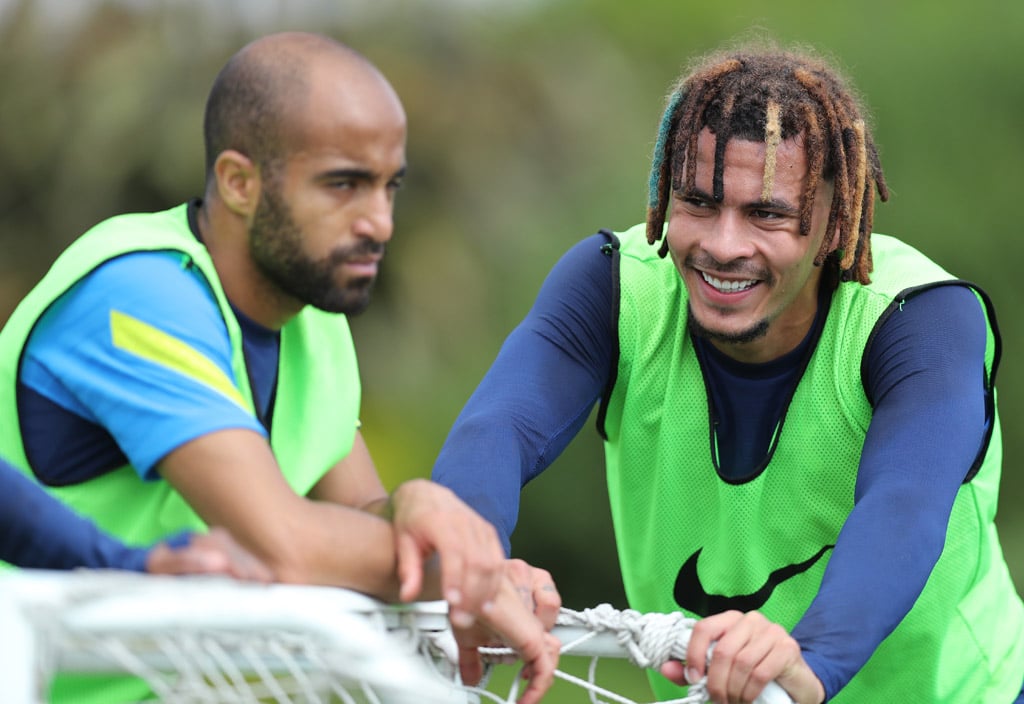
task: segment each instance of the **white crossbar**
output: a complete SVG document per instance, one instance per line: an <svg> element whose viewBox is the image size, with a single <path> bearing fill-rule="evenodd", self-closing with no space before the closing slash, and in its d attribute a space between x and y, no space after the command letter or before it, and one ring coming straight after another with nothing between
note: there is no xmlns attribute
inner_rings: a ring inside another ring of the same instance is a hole
<svg viewBox="0 0 1024 704"><path fill-rule="evenodd" d="M347 704L436 704L515 701L515 690L504 699L486 690L460 685L456 663L457 652L443 601L393 606L351 591L324 587L244 583L220 577L164 577L112 571L53 572L38 570L18 570L0 574L0 677L8 704L37 704L45 700L50 683L58 673L126 673L146 680L151 702L343 702ZM598 686L593 680L597 658L626 658L639 668L655 667L668 659L683 656L693 623L676 614L646 614L615 610L606 604L578 612L564 609L553 632L562 643L562 654L592 658L589 682L559 671L558 676L588 691L591 702L636 703ZM785 692L773 684L762 695L758 704L793 704ZM681 702L706 702L702 686L697 684ZM507 657L511 650L482 648L484 656Z"/></svg>

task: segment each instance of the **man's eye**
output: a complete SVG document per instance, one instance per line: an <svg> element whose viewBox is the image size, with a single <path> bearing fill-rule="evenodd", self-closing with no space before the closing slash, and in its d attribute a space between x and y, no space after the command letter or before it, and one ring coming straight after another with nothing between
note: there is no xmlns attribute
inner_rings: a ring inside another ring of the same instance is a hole
<svg viewBox="0 0 1024 704"><path fill-rule="evenodd" d="M694 208L705 208L710 206L707 201L703 199L690 196L692 197L684 197L683 200L684 203Z"/></svg>
<svg viewBox="0 0 1024 704"><path fill-rule="evenodd" d="M773 211L765 210L755 210L751 212L755 218L762 219L776 219L782 217L779 213Z"/></svg>

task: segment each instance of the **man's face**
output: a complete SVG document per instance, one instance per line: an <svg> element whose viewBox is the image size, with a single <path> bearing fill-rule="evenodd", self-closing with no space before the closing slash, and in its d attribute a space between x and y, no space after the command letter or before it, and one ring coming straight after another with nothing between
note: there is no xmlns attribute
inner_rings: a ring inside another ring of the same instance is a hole
<svg viewBox="0 0 1024 704"><path fill-rule="evenodd" d="M705 336L725 353L741 361L760 362L771 360L795 348L810 328L817 308L817 291L822 269L812 265L824 237L832 195L832 185L822 179L815 195L811 230L807 237L799 233L799 209L807 172L807 155L799 137L781 142L777 149L774 185L768 198L763 197L766 144L732 138L724 151L724 198L719 204L712 199L715 137L706 127L698 136L694 191L674 193L666 237L670 253L689 293L690 325L695 334Z"/></svg>
<svg viewBox="0 0 1024 704"><path fill-rule="evenodd" d="M257 268L282 293L302 303L326 311L354 315L365 309L369 302L370 294L376 275L376 264L383 254L384 244L370 239L360 239L351 245L339 245L325 255L318 258L309 255L305 249L306 234L294 219L291 210L278 189L264 185L250 231L250 251ZM360 275L352 270L356 264L366 270Z"/></svg>
<svg viewBox="0 0 1024 704"><path fill-rule="evenodd" d="M292 151L274 170L264 167L260 199L250 226L250 250L253 263L278 296L327 311L354 314L366 308L385 245L392 235L394 197L405 172L405 115L393 94L369 82L366 86L347 85L345 94L314 88L309 105L302 108L304 112L296 140L302 147Z"/></svg>

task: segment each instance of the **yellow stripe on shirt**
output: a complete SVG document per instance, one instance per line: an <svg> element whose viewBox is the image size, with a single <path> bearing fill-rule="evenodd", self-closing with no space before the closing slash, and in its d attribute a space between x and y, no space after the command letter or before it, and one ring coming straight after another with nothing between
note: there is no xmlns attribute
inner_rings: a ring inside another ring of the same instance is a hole
<svg viewBox="0 0 1024 704"><path fill-rule="evenodd" d="M217 391L248 411L249 407L238 389L227 375L207 357L181 340L147 323L119 311L112 310L110 316L112 342L115 347L177 372Z"/></svg>

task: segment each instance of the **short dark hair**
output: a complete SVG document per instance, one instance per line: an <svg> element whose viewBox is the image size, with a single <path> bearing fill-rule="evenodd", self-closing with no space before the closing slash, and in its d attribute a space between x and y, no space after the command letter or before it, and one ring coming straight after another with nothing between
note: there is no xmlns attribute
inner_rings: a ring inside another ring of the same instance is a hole
<svg viewBox="0 0 1024 704"><path fill-rule="evenodd" d="M286 148L288 126L286 116L290 106L292 111L307 89L305 73L297 60L286 56L277 56L272 67L264 56L250 56L241 52L230 59L216 77L207 100L204 119L205 164L208 179L212 178L214 165L219 154L228 149L240 151L266 171L273 171L275 165L283 158Z"/></svg>
<svg viewBox="0 0 1024 704"><path fill-rule="evenodd" d="M273 56L272 64L265 55L250 55L243 50L229 59L215 79L206 103L206 112L203 122L203 135L206 148L206 171L208 180L213 179L213 168L221 151L235 149L243 153L269 175L284 157L289 135L289 124L286 118L301 102L308 89L302 62L289 54Z"/></svg>

